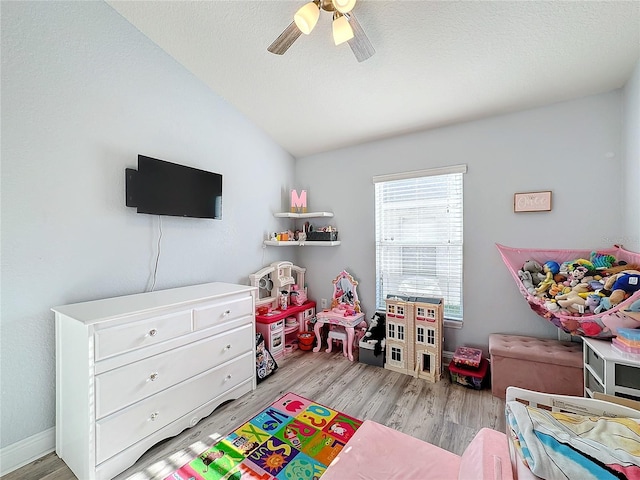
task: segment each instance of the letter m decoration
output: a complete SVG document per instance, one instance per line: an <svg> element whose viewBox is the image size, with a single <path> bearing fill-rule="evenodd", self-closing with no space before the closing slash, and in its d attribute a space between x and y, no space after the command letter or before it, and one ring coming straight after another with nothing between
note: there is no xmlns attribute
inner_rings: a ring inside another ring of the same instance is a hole
<svg viewBox="0 0 640 480"><path fill-rule="evenodd" d="M291 190L291 202L290 213L307 213L307 190L302 190L298 196L297 190Z"/></svg>

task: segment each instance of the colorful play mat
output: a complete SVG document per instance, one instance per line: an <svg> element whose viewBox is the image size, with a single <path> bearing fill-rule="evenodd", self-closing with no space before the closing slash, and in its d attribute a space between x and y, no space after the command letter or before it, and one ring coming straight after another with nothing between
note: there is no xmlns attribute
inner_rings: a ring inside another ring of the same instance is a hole
<svg viewBox="0 0 640 480"><path fill-rule="evenodd" d="M165 480L212 480L250 478L275 478L281 480L317 480L363 422L341 412L334 410L290 392L285 395L188 463L168 476Z"/></svg>

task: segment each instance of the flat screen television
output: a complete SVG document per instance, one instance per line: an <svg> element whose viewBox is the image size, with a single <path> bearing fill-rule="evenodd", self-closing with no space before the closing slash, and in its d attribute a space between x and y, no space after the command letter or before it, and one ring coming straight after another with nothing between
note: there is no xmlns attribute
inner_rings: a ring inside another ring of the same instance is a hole
<svg viewBox="0 0 640 480"><path fill-rule="evenodd" d="M138 213L214 219L222 219L222 175L141 155L138 155L138 169L125 169L126 189L126 207L136 207Z"/></svg>

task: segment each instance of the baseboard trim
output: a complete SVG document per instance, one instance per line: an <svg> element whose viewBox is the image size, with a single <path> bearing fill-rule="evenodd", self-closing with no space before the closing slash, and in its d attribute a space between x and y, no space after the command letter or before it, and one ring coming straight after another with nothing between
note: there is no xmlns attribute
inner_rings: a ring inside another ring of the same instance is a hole
<svg viewBox="0 0 640 480"><path fill-rule="evenodd" d="M34 461L54 451L55 449L55 426L49 429L10 445L0 449L0 476L5 475Z"/></svg>

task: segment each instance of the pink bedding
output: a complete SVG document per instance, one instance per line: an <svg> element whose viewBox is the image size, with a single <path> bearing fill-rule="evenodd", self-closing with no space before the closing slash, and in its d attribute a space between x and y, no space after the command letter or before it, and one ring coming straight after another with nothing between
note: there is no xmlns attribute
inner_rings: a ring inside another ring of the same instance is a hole
<svg viewBox="0 0 640 480"><path fill-rule="evenodd" d="M507 440L503 433L488 429L482 429L467 448L461 457L436 446L420 440L372 421L366 420L327 469L322 476L322 480L343 480L347 479L368 480L412 479L434 479L441 480L470 478L477 479L512 479Z"/></svg>

